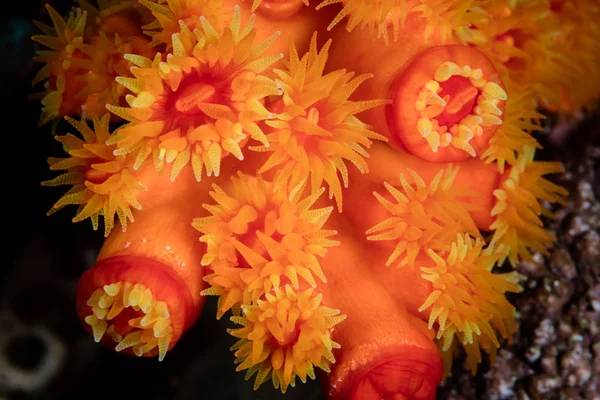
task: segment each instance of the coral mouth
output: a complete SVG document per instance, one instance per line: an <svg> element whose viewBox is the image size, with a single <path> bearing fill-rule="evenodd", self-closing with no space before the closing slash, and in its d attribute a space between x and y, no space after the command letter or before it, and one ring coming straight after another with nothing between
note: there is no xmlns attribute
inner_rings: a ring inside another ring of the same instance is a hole
<svg viewBox="0 0 600 400"><path fill-rule="evenodd" d="M77 313L85 329L93 335L94 340L114 349L142 357L158 356L161 362L168 351L173 347L189 323L193 306L192 298L181 279L169 271L168 267L157 261L137 256L116 256L101 260L83 275L78 284L77 293Z"/></svg>
<svg viewBox="0 0 600 400"><path fill-rule="evenodd" d="M504 107L507 96L498 73L489 59L482 53L470 47L453 45L434 47L417 56L399 76L392 88L393 105L388 107L387 111L391 129L397 139L410 153L430 162L450 162L463 161L482 153L489 145L489 141L502 124Z"/></svg>

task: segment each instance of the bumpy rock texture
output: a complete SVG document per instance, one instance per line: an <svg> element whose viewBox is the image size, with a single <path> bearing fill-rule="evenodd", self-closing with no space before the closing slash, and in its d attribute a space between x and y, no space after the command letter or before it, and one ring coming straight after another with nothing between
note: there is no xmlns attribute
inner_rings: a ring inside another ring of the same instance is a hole
<svg viewBox="0 0 600 400"><path fill-rule="evenodd" d="M523 292L511 298L519 313L519 325L512 345L501 347L495 364L490 366L484 362L474 378L469 377L458 361L453 367L452 373L437 393L440 399L487 399L491 400L510 399L600 399L600 144L600 126L597 118L583 121L560 121L541 138L545 150L539 158L562 160L567 171L555 180L569 189L570 195L567 206L556 209L557 220L547 225L557 233L557 244L548 257L535 253L534 262L522 262L516 269L527 278Z"/></svg>

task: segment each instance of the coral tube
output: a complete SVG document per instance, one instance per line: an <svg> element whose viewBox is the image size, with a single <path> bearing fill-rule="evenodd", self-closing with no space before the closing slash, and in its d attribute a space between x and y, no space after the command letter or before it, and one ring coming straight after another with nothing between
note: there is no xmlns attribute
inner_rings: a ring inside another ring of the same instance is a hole
<svg viewBox="0 0 600 400"><path fill-rule="evenodd" d="M179 338L195 321L202 310L204 299L199 293L204 287L203 276L205 271L200 262L202 253L196 232L191 225L192 218L201 206L203 197L207 196L209 180L197 184L191 171L185 171L177 185L172 185L167 175L158 178L152 168L146 168L143 173L149 174L143 178L151 182L149 193L139 197L145 206L137 221L128 228L127 232L115 231L106 241L94 266L83 274L78 284L77 297L77 312L85 328L99 341L120 351L125 350L140 356L153 356L157 354L163 359L167 351L173 347Z"/></svg>
<svg viewBox="0 0 600 400"><path fill-rule="evenodd" d="M402 300L398 301L383 286L381 280L373 274L372 266L386 263L380 256L383 252L370 252L364 242L356 237L356 230L339 218L335 226L344 245L329 250L325 260L325 268L328 280L320 289L323 294L323 303L330 307L342 309L348 315L347 319L336 327L331 338L342 346L336 356L337 361L328 377L326 390L331 399L362 399L366 400L386 398L417 399L434 399L436 388L442 378L442 362L436 346L428 335L426 323L410 313ZM424 296L430 289L429 283L419 279L420 271L405 271L404 279L394 279L396 293L408 300L419 302L425 300Z"/></svg>
<svg viewBox="0 0 600 400"><path fill-rule="evenodd" d="M332 63L351 63L358 73L373 73L375 77L370 84L358 89L357 94L366 98L388 96L394 101L384 110L380 108L367 111L366 118L373 126L374 130L388 137L391 145L430 162L451 162L462 161L481 155L486 149L490 140L502 124L504 107L507 95L499 74L490 60L477 49L448 42L444 46L439 42L425 45L420 37L423 27L408 20L398 43L392 43L378 54L378 62L375 67L371 61L372 43L354 32L346 35L345 40L332 49Z"/></svg>

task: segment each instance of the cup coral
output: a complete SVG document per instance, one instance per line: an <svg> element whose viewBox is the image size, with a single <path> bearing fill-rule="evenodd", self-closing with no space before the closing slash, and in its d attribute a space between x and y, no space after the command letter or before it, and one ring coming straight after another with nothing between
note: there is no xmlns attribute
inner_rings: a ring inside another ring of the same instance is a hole
<svg viewBox="0 0 600 400"><path fill-rule="evenodd" d="M133 223L134 219L131 208L141 210L142 207L137 198L140 192L146 189L137 179L133 167L133 159L126 155L113 155L114 146L105 146L111 135L108 129L109 114L105 114L102 119L93 118L94 130L92 130L84 120L80 122L67 117L68 121L82 134L83 140L71 134L55 137L57 141L61 142L69 157L64 159L56 158L49 158L50 169L67 171L61 175L51 180L42 182L46 186L53 186L72 185L71 189L57 201L48 214L52 214L67 205L79 205L79 209L72 222L78 222L90 217L94 230L98 229L100 215L104 216L105 236L108 236L114 226L115 215L117 215L123 231L127 226L127 220Z"/></svg>
<svg viewBox="0 0 600 400"><path fill-rule="evenodd" d="M272 132L267 136L268 144L252 149L263 152L273 152L258 172L264 173L275 168L280 168L275 177L276 187L288 181L291 186L301 185L310 178L311 193L315 194L325 181L329 188L330 198L334 197L339 211L342 211L342 186L337 172L341 175L344 187L348 187L348 175L346 161L353 163L361 172L366 173L368 169L364 159L368 154L365 149L371 145L371 139L385 140L384 137L368 129L366 125L356 118L355 114L387 103L387 100L370 100L358 102L347 100L357 87L372 76L365 74L354 77L354 73L339 70L323 75L331 42L327 42L321 50L317 50L317 37L313 34L309 52L299 59L295 46L291 45L289 67L285 70L273 69L279 79L274 80L283 93L282 101L274 105L282 111L265 123L272 128Z"/></svg>
<svg viewBox="0 0 600 400"><path fill-rule="evenodd" d="M301 188L278 188L272 183L266 182L260 177L247 177L240 174L239 178L232 178L233 189L229 194L216 185L210 194L219 204L204 206L213 216L193 219L193 226L204 235L199 239L206 244L206 251L201 262L214 272L203 278L212 286L203 293L211 295L219 295L217 318L236 305L248 305L281 286L290 285L297 290L301 282L316 288L315 276L323 282L327 282L317 257L325 256L326 248L340 244L328 238L336 234L335 230L321 230L333 208L310 209L321 193L300 200Z"/></svg>
<svg viewBox="0 0 600 400"><path fill-rule="evenodd" d="M511 266L552 245L554 236L544 229L544 217L553 217L547 205L564 202L567 192L546 176L563 170L559 163L534 160L540 146L533 134L541 129L542 107L565 113L591 107L600 95L600 80L594 69L600 35L593 22L599 8L590 0L576 0L581 9L561 1L356 0L292 1L171 0L101 1L94 5L82 0L66 19L47 6L54 27L38 24L44 34L32 38L51 50L40 50L36 59L45 63L33 83L45 82L41 123L66 118L83 136L56 136L70 157L50 160L51 170L66 171L43 185L73 185L50 212L71 204L81 206L73 221L90 218L95 229L102 214L107 238L94 267L84 273L78 285L77 311L84 327L97 341L124 353L163 359L201 314L205 296L217 296L217 319L229 313L235 362L248 379L255 375L255 388L270 379L281 392L322 372L328 397L370 399L389 398L432 399L457 350L462 347L474 374L483 350L493 358L503 339L510 341L516 325L516 311L505 294L519 292L522 277L513 271L498 272L506 258ZM117 123L111 135L108 121Z"/></svg>
<svg viewBox="0 0 600 400"><path fill-rule="evenodd" d="M83 36L86 24L87 13L78 8L72 11L66 20L61 17L55 9L47 4L46 8L53 22L52 27L42 23L35 24L45 35L34 35L31 39L45 46L50 50L40 50L34 60L45 64L38 72L32 81L33 86L44 81L44 91L37 95L42 97L42 113L40 119L40 125L45 124L52 120L77 113L77 107L82 101L75 97L83 85L74 78L80 71L72 64L72 60L81 55L78 47L83 41Z"/></svg>
<svg viewBox="0 0 600 400"><path fill-rule="evenodd" d="M266 137L256 122L269 118L270 114L260 101L268 95L275 95L279 92L273 81L261 73L281 57L277 56L260 57L276 37L277 33L261 43L253 44L256 32L251 22L243 28L241 24L239 7L236 6L232 21L220 35L204 16L197 17L202 30L196 29L192 32L185 24L181 26L181 32L172 36L173 51L163 58L159 52L151 59L137 55L125 56L137 66L131 70L136 78L118 77L117 81L135 94L125 97L130 106L126 108L108 105L108 110L131 122L120 128L108 144L116 144L122 153L137 153L134 169L139 168L151 153L157 170L161 171L165 163L174 163L170 178L174 181L181 170L190 163L197 180L201 179L204 167L208 176L219 176L222 157L231 154L239 159L243 159L242 148L248 136L268 145Z"/></svg>

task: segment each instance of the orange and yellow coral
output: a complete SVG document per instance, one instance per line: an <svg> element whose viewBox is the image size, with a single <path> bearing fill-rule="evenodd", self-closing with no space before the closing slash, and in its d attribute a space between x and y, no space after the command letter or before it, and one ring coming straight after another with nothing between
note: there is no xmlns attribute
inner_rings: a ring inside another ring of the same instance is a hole
<svg viewBox="0 0 600 400"><path fill-rule="evenodd" d="M480 347L492 354L499 345L496 330L504 338L510 339L514 331L515 321L513 316L515 309L504 296L505 292L519 292L520 288L517 284L522 277L514 272L497 274L491 272L497 261L502 255L491 247L484 250L485 241L459 234L449 247L441 251L428 250L428 255L434 265L421 267L423 279L430 281L434 289L427 299L419 309L420 311L431 309L428 324L431 330L436 324L436 338L441 340L441 350L448 352L456 335L466 349L468 357L467 363L474 374L481 359Z"/></svg>
<svg viewBox="0 0 600 400"><path fill-rule="evenodd" d="M469 368L474 372L484 350L493 357L502 337L510 341L515 325L515 310L504 295L519 291L520 275L495 271L505 258L513 265L552 245L553 235L544 229L542 216L551 217L543 202L562 203L567 192L544 176L562 171L560 163L533 160L538 143L531 134L540 128L540 106L563 112L591 108L600 95L600 80L595 72L600 34L592 22L599 11L592 0L576 0L581 9L563 1L347 0L284 3L258 0L235 5L228 0L99 1L97 7L82 0L66 20L48 6L54 27L38 25L45 34L32 38L52 50L39 52L37 59L45 63L33 82L45 82L41 123L64 116L84 137L57 136L70 157L50 160L51 170L67 171L44 185L73 185L51 211L73 203L80 206L74 221L90 218L95 229L104 215L106 240L97 264L80 281L77 312L93 338L120 351L141 356L165 355L200 315L205 295L218 295L217 318L231 311L237 368L255 377L255 388L270 378L283 393L297 381L315 377L315 366L329 374L328 393L332 398L399 396L403 398L433 398L442 376L442 357L448 370L455 348L464 347ZM291 31L304 32L308 20L317 32L290 41L288 54L272 54L286 47L272 45ZM127 120L109 134L109 109L113 121ZM113 230L116 216L123 230ZM317 36L326 39L319 50Z"/></svg>
<svg viewBox="0 0 600 400"><path fill-rule="evenodd" d="M342 212L342 181L344 187L348 187L348 175L346 161L350 162L363 173L369 172L364 158L368 157L366 149L372 144L371 139L385 140L384 136L379 135L354 116L363 111L388 103L382 99L356 102L348 99L358 86L371 77L368 73L354 77L354 73L343 70L339 70L324 74L325 67L331 42L327 42L319 52L317 48L317 38L314 34L310 43L310 51L300 58L295 47L291 45L289 65L286 70L275 69L276 83L283 93L282 98L274 106L278 113L265 123L272 128L267 137L268 145L254 147L253 150L272 153L263 166L258 170L260 174L277 168L274 181L278 188L286 182L293 187L303 184L310 180L310 191L314 195L325 182L329 188L329 197L335 199L339 211ZM338 172L342 179L341 183Z"/></svg>
<svg viewBox="0 0 600 400"><path fill-rule="evenodd" d="M137 199L140 192L146 189L138 180L133 169L133 159L125 155L113 155L114 147L104 145L110 137L108 124L110 115L106 114L101 119L93 118L94 129L92 130L84 120L80 122L67 118L82 136L83 140L71 134L63 136L56 136L56 140L62 143L65 151L69 154L69 158L49 158L50 170L67 171L52 180L41 183L46 186L54 186L71 185L71 189L61 197L48 213L51 214L68 205L78 205L79 209L72 221L77 222L90 218L95 231L98 227L100 214L104 217L105 236L108 236L114 226L116 215L124 231L127 226L127 220L133 223L134 217L131 208L141 210L142 206Z"/></svg>
<svg viewBox="0 0 600 400"><path fill-rule="evenodd" d="M317 257L324 257L327 248L340 244L328 238L335 235L335 231L321 229L331 213L332 207L316 209L311 208L321 193L301 199L302 187L278 188L272 183L266 182L260 177L232 177L233 190L226 192L216 185L210 195L219 204L203 206L213 215L194 219L192 226L203 234L200 239L207 247L201 262L213 272L204 278L212 286L203 293L210 295L219 295L217 318L234 306L251 304L273 289L289 284L296 290L303 284L316 287L315 276L324 283L326 279Z"/></svg>
<svg viewBox="0 0 600 400"><path fill-rule="evenodd" d="M315 380L314 366L318 367L326 372L330 371L329 365L336 362L332 352L333 348L339 348L339 344L331 340L330 328L345 319L346 315L340 315L340 311L321 306L322 295L313 293L311 288L299 293L286 284L285 288L275 288L273 293L267 293L264 300L258 299L255 304L242 306L242 317L232 317L232 321L243 327L229 331L231 335L241 339L233 346L238 364L237 371L247 370L247 378L256 373L255 389L271 376L274 386L285 393L288 386L294 387L296 376L305 383L307 376Z"/></svg>
<svg viewBox="0 0 600 400"><path fill-rule="evenodd" d="M222 157L231 154L240 160L244 157L241 149L249 137L268 145L265 135L257 122L271 117L261 102L266 96L278 94L278 90L274 82L262 74L279 56L260 57L278 35L274 34L267 40L254 44L255 30L250 22L245 27L241 25L239 7L236 6L232 21L220 35L204 15L197 18L202 29L191 31L185 25L181 25L181 32L172 36L173 50L164 57L158 52L153 59L135 55L125 56L137 66L131 70L135 78L117 77L117 81L134 93L125 97L130 107L106 106L110 111L131 122L119 129L109 143L119 146L119 152L136 154L135 169L139 168L151 153L157 170L161 171L165 163L174 163L170 178L174 180L183 168L190 164L198 181L205 170L208 176L219 176Z"/></svg>
<svg viewBox="0 0 600 400"><path fill-rule="evenodd" d="M33 86L44 81L44 90L41 94L42 111L39 124L45 124L60 117L76 114L82 101L76 97L83 85L77 81L75 77L82 72L73 63L73 59L81 55L79 48L83 42L83 36L86 24L87 13L79 9L72 11L66 20L61 17L54 8L47 4L46 8L53 22L53 27L40 23L35 24L45 35L35 35L31 39L45 46L50 50L39 50L34 60L45 64L38 72L33 80Z"/></svg>
<svg viewBox="0 0 600 400"><path fill-rule="evenodd" d="M446 171L440 170L428 184L414 171L409 169L409 180L401 173L399 179L401 187L397 188L384 181L385 187L393 199L393 202L376 192L373 193L379 202L387 209L392 216L367 230L367 239L373 241L393 241L397 244L385 264L390 265L401 256L398 268L407 265L414 265L417 257L431 250L445 249L457 234L464 232L479 236L478 230L464 205L458 200L459 196L469 194L468 190L458 188L453 183L458 170L450 167Z"/></svg>

